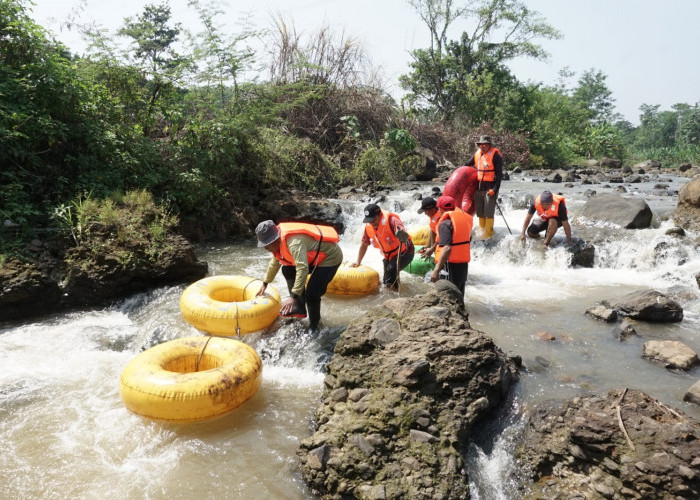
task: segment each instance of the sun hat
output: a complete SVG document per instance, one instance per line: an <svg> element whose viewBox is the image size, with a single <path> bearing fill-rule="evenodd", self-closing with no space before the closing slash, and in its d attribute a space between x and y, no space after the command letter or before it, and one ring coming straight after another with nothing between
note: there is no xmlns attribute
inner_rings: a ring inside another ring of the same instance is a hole
<svg viewBox="0 0 700 500"><path fill-rule="evenodd" d="M477 145L484 144L492 144L492 141L490 136L486 135L482 135L476 143Z"/></svg>
<svg viewBox="0 0 700 500"><path fill-rule="evenodd" d="M272 243L278 239L280 235L280 232L278 228L273 222L272 220L267 220L258 224L255 230L256 235L258 240L258 247L263 247L268 245Z"/></svg>

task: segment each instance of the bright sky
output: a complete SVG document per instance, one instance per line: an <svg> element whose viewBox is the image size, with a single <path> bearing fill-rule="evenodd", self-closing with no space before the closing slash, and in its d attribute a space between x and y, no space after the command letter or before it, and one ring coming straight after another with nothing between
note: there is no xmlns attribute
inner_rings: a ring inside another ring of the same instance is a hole
<svg viewBox="0 0 700 500"><path fill-rule="evenodd" d="M680 102L695 104L700 102L700 58L696 55L700 44L700 0L522 0L532 9L538 12L564 35L564 39L540 42L552 57L546 63L529 60L514 61L509 65L520 80L555 84L561 69L567 67L576 73L576 78L592 67L605 73L619 113L637 125L640 104L659 104L663 111ZM326 24L338 32L342 31L362 41L374 65L382 68L391 93L400 96L397 77L409 71L410 50L427 47L430 35L416 13L404 0L232 0L222 8L227 13L219 20L232 30L236 30L240 19L248 13L255 27L268 28L273 14L279 12L287 19L292 19L298 31L312 31ZM80 53L85 48L75 33L62 28L63 22L74 12L81 11L81 18L112 30L121 25L124 17L140 15L147 0L35 0L34 20L52 32L75 52ZM174 19L197 32L196 15L187 6L187 0L170 0ZM468 26L456 24L451 37L456 39ZM150 0L157 5L161 0Z"/></svg>

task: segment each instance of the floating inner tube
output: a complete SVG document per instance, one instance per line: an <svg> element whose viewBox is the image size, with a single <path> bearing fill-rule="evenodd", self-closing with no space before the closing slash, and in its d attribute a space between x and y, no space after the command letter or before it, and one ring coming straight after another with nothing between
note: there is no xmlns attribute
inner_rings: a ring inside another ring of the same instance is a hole
<svg viewBox="0 0 700 500"><path fill-rule="evenodd" d="M180 309L184 319L200 330L217 335L231 336L250 333L261 330L272 324L277 319L281 304L280 295L274 287L268 285L265 295L258 297L256 295L262 284L261 280L243 276L229 276L224 275L207 277L194 283L186 288L180 299Z"/></svg>
<svg viewBox="0 0 700 500"><path fill-rule="evenodd" d="M378 290L380 282L378 272L372 268L367 266L361 265L357 267L350 267L348 263L343 263L338 269L333 279L329 284L327 288L327 293L341 295L366 295L374 293Z"/></svg>
<svg viewBox="0 0 700 500"><path fill-rule="evenodd" d="M177 339L153 347L139 354L126 365L120 377L120 395L125 405L131 412L154 420L168 422L197 422L222 416L241 405L258 391L262 377L262 362L257 353L249 345L234 339L202 336Z"/></svg>
<svg viewBox="0 0 700 500"><path fill-rule="evenodd" d="M429 259L425 259L418 253L423 246L415 246L415 255L411 263L406 267L403 270L412 274L424 276L427 273L435 268L435 262L432 254Z"/></svg>
<svg viewBox="0 0 700 500"><path fill-rule="evenodd" d="M430 226L421 226L408 232L414 244L415 245L426 245L428 242L430 234Z"/></svg>

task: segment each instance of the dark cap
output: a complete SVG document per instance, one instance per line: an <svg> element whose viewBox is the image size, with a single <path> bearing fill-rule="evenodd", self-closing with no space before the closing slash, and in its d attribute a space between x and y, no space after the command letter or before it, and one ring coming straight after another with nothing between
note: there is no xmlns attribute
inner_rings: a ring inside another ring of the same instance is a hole
<svg viewBox="0 0 700 500"><path fill-rule="evenodd" d="M446 195L444 195L439 197L437 201L437 205L440 209L448 211L454 210L455 206L455 202L453 197Z"/></svg>
<svg viewBox="0 0 700 500"><path fill-rule="evenodd" d="M369 223L373 222L376 217L382 212L379 206L375 204L368 204L364 210L364 216L363 223Z"/></svg>
<svg viewBox="0 0 700 500"><path fill-rule="evenodd" d="M476 143L477 145L484 144L492 144L492 141L490 136L486 135L482 135Z"/></svg>
<svg viewBox="0 0 700 500"><path fill-rule="evenodd" d="M421 207L420 207L417 212L421 214L425 212L425 210L435 208L437 207L437 203L435 199L431 197L426 197L422 199L421 203Z"/></svg>
<svg viewBox="0 0 700 500"><path fill-rule="evenodd" d="M267 220L258 224L255 230L256 235L258 240L258 247L263 247L268 245L272 243L278 239L280 235L280 232L278 228L273 222L272 220Z"/></svg>
<svg viewBox="0 0 700 500"><path fill-rule="evenodd" d="M553 197L552 193L548 190L544 190L540 195L540 202L543 203L553 203Z"/></svg>

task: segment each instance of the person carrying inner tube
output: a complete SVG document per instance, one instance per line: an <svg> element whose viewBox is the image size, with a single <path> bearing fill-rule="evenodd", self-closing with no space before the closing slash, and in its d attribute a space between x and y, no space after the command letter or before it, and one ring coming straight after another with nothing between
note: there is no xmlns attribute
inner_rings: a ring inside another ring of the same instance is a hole
<svg viewBox="0 0 700 500"><path fill-rule="evenodd" d="M437 207L437 203L435 199L431 197L424 197L421 202L421 206L418 210L419 214L425 213L429 218L429 226L430 230L429 234L428 241L420 250L419 252L423 258L428 259L433 253L437 246L436 236L437 232L437 225L440 218L444 212Z"/></svg>
<svg viewBox="0 0 700 500"><path fill-rule="evenodd" d="M453 197L443 195L438 198L437 205L444 212L437 224L437 247L435 255L436 265L430 276L430 281L435 282L441 279L446 279L457 286L460 291L464 296L468 272L468 264L470 260L470 239L473 223L473 217L456 206Z"/></svg>
<svg viewBox="0 0 700 500"><path fill-rule="evenodd" d="M478 170L473 166L467 164L456 169L451 173L446 182L442 192L443 195L451 196L455 201L456 205L466 212L473 216L475 214L476 206L474 202L474 195L479 183L478 178Z"/></svg>
<svg viewBox="0 0 700 500"><path fill-rule="evenodd" d="M343 260L342 250L338 245L339 237L337 231L330 226L296 222L285 222L275 225L271 219L259 223L255 230L258 241L258 247L263 247L272 254L263 283L257 295L262 295L281 267L290 295L281 302L280 316L286 317L305 318L308 312L310 330L316 330L320 321L321 299Z"/></svg>
<svg viewBox="0 0 700 500"><path fill-rule="evenodd" d="M478 148L473 157L465 164L477 167L477 175L478 185L474 195L474 201L476 208L476 214L479 219L479 225L483 232L483 239L490 239L493 235L494 219L498 195L502 178L503 160L499 150L492 145L491 136L483 135L476 143Z"/></svg>
<svg viewBox="0 0 700 500"><path fill-rule="evenodd" d="M539 233L546 229L544 244L546 250L559 227L563 227L569 247L573 244L571 229L568 219L568 212L565 203L565 198L560 195L553 195L550 191L546 190L538 195L529 209L524 222L520 239L524 241L526 238L526 234L532 238L539 238ZM536 211L539 219L530 224L530 222Z"/></svg>
<svg viewBox="0 0 700 500"><path fill-rule="evenodd" d="M400 284L399 277L400 271L410 264L413 259L415 252L414 245L410 236L405 230L403 223L397 214L390 212L383 212L377 204L370 204L365 207L363 220L365 227L356 261L349 266L358 267L365 255L367 248L371 243L381 251L384 258L383 263L384 271L382 283L392 290L398 290Z"/></svg>

